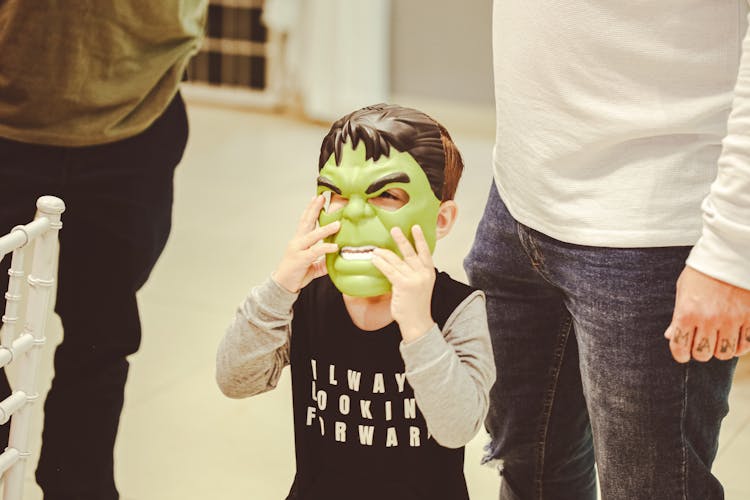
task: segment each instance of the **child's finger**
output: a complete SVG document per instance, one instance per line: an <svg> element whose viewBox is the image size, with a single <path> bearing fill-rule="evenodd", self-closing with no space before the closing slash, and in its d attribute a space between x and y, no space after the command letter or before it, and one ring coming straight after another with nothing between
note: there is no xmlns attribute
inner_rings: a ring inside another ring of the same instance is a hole
<svg viewBox="0 0 750 500"><path fill-rule="evenodd" d="M297 235L301 235L307 232L314 227L321 209L322 209L324 202L324 197L321 195L316 195L311 200L306 207L301 216L298 224Z"/></svg>
<svg viewBox="0 0 750 500"><path fill-rule="evenodd" d="M325 203L325 197L321 194L315 197L315 199L311 203L309 207L308 219L307 219L309 226L307 227L314 227L317 222L320 213Z"/></svg>
<svg viewBox="0 0 750 500"><path fill-rule="evenodd" d="M313 258L312 260L315 260L329 253L337 252L339 248L337 244L331 243L322 243L319 245L314 245L308 250Z"/></svg>
<svg viewBox="0 0 750 500"><path fill-rule="evenodd" d="M314 208L318 201L319 201L320 195L314 195L301 214L300 221L301 224L305 224L309 221L311 213L314 211Z"/></svg>
<svg viewBox="0 0 750 500"><path fill-rule="evenodd" d="M307 232L307 228L309 227L309 213L311 209L312 204L316 201L317 196L312 198L300 215L295 233L295 236L299 236Z"/></svg>
<svg viewBox="0 0 750 500"><path fill-rule="evenodd" d="M411 269L400 257L388 249L376 248L373 252L373 257L378 258L385 262L391 268L396 272L405 275L409 273ZM375 264L374 259L372 264Z"/></svg>
<svg viewBox="0 0 750 500"><path fill-rule="evenodd" d="M419 225L414 225L411 229L414 240L417 253L420 259L425 266L434 267L432 256L429 246L424 236L424 233Z"/></svg>
<svg viewBox="0 0 750 500"><path fill-rule="evenodd" d="M374 266L393 284L397 278L399 274L394 268L392 264L384 259L381 255L374 254L371 261Z"/></svg>
<svg viewBox="0 0 750 500"><path fill-rule="evenodd" d="M393 238L396 243L399 250L404 259L408 261L412 259L417 258L417 254L409 241L404 234L402 230L398 227L393 227L390 232Z"/></svg>
<svg viewBox="0 0 750 500"><path fill-rule="evenodd" d="M321 259L313 263L311 270L311 278L314 279L323 276L327 274L327 268L325 259Z"/></svg>
<svg viewBox="0 0 750 500"><path fill-rule="evenodd" d="M317 228L309 232L300 238L300 244L302 248L309 248L319 241L336 233L340 228L340 221L335 221L331 223Z"/></svg>

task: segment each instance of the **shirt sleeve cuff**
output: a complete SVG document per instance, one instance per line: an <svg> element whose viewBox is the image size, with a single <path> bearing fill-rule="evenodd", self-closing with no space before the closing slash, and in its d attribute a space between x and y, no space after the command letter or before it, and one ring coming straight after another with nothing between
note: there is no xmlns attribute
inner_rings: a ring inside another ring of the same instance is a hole
<svg viewBox="0 0 750 500"><path fill-rule="evenodd" d="M750 245L742 246L733 245L726 241L711 228L704 225L703 234L692 250L686 262L688 266L714 278L741 288L750 290Z"/></svg>
<svg viewBox="0 0 750 500"><path fill-rule="evenodd" d="M294 293L287 290L270 277L254 290L255 298L259 305L265 309L274 313L278 313L280 316L287 315L299 296L299 292Z"/></svg>
<svg viewBox="0 0 750 500"><path fill-rule="evenodd" d="M432 328L426 333L420 337L407 343L403 341L400 344L400 351L405 364L406 373L416 373L429 368L440 361L446 354L447 350L450 349L437 324L434 324Z"/></svg>

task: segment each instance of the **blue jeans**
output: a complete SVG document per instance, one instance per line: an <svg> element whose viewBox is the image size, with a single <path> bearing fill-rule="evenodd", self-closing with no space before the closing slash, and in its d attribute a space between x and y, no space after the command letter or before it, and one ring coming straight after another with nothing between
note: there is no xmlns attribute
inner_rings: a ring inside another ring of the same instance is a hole
<svg viewBox="0 0 750 500"><path fill-rule="evenodd" d="M491 406L485 425L491 437L486 460L501 459L503 480L500 487L501 500L559 499L580 500L596 499L596 465L604 500L707 500L724 498L722 486L709 470L716 455L720 423L728 411L727 401L736 360L680 364L672 359L663 333L670 322L675 299L675 284L689 252L690 247L614 248L579 246L558 241L513 220L493 186L472 250L464 262L471 284L485 291L498 380L491 392Z"/></svg>

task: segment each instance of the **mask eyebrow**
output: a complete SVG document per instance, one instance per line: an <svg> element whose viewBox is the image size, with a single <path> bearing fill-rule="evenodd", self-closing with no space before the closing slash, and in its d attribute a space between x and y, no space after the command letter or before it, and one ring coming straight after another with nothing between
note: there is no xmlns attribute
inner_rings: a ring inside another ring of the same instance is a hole
<svg viewBox="0 0 750 500"><path fill-rule="evenodd" d="M326 187L332 191L337 194L341 194L341 189L334 185L332 181L329 179L323 176L319 176L317 180L317 185Z"/></svg>
<svg viewBox="0 0 750 500"><path fill-rule="evenodd" d="M406 173L402 172L396 172L382 177L371 184L366 190L366 194L371 194L377 191L386 185L392 183L396 182L405 183L410 183L410 178Z"/></svg>

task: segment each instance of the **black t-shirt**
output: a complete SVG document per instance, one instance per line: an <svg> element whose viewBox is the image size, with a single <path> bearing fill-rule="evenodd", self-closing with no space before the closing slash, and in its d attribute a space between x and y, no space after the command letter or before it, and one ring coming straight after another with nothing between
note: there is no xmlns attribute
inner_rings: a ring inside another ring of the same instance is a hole
<svg viewBox="0 0 750 500"><path fill-rule="evenodd" d="M465 500L468 496L463 471L464 448L450 449L441 446L429 435L424 418L417 407L412 389L406 380L404 363L399 350L401 336L396 322L376 331L364 331L355 326L346 310L342 295L325 275L304 288L294 306L291 342L291 362L297 473L288 500L416 500L420 499ZM473 290L469 287L453 280L445 273L438 273L432 299L432 315L441 329L452 312Z"/></svg>

